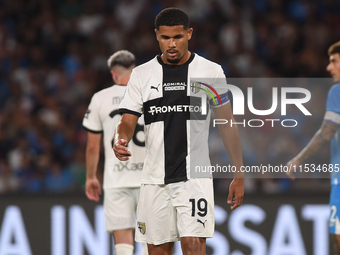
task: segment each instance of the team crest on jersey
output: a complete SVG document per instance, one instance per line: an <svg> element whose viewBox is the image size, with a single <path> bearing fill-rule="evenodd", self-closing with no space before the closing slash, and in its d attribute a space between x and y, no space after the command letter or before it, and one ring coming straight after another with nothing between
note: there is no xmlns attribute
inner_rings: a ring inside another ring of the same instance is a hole
<svg viewBox="0 0 340 255"><path fill-rule="evenodd" d="M195 94L196 94L200 91L201 85L200 83L194 81L193 83L192 81L190 87L192 92Z"/></svg>
<svg viewBox="0 0 340 255"><path fill-rule="evenodd" d="M140 231L140 233L144 235L146 232L146 227L145 223L141 222L138 221L137 223L139 231Z"/></svg>

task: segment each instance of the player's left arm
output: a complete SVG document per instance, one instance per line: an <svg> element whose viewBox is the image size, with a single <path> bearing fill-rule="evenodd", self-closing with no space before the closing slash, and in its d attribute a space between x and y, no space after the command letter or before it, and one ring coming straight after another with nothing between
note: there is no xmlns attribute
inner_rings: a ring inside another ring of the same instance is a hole
<svg viewBox="0 0 340 255"><path fill-rule="evenodd" d="M244 174L240 170L243 165L243 161L240 137L237 126L235 125L219 125L219 129L225 148L233 166L235 166L237 170L235 174L234 179L230 185L228 199L227 203L231 205L231 209L235 209L242 204L244 193ZM217 119L226 119L230 123L231 121L235 122L230 104L230 102L220 107L213 108L215 115Z"/></svg>

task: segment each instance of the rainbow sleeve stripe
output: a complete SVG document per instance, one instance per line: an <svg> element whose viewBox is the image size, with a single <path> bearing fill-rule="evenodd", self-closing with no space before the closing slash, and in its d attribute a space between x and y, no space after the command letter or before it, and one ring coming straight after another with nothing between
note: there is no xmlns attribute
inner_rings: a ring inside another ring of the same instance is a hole
<svg viewBox="0 0 340 255"><path fill-rule="evenodd" d="M207 87L216 94L217 97L221 105L222 105L222 102L220 97L215 89L211 86L201 82L197 82L200 83L200 84L205 86ZM202 88L198 88L201 89L207 93L213 100L215 104L216 106L217 104L214 97L213 96L209 91Z"/></svg>

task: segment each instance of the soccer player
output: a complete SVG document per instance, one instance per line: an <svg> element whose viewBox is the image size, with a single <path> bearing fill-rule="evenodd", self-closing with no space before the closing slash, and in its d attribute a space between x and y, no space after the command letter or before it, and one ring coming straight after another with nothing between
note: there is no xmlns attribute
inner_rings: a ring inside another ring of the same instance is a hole
<svg viewBox="0 0 340 255"><path fill-rule="evenodd" d="M211 177L201 178L191 178L190 164L210 165L208 149L208 130L211 110L206 116L198 112L196 120L190 119L190 115L195 113L197 97L190 97L191 86L189 84L191 78L206 78L211 81L208 85L213 87L222 80L226 84L226 78L220 66L188 50L188 42L192 36L193 30L190 26L188 15L180 9L174 8L167 8L160 12L155 19L155 33L162 53L146 63L134 69L131 75L125 96L120 105L120 110L124 114L116 130L114 151L118 159L124 161L134 154L126 146L132 137L139 116L143 113L145 125L146 157L144 163L140 198L137 210L137 226L135 236L137 242L147 242L150 255L172 254L174 242L180 240L183 254L206 255L206 238L213 236L214 228L214 210L213 183ZM236 126L221 125L220 131L226 150L233 165L238 169L243 165L242 153L239 134ZM213 109L217 118L234 120L231 109L226 88L219 88L215 87L219 97ZM239 174L231 183L227 200L233 210L241 204L244 192L244 182L243 175Z"/></svg>
<svg viewBox="0 0 340 255"><path fill-rule="evenodd" d="M122 99L132 70L135 66L135 57L130 51L122 50L113 54L108 60L108 64L113 79L116 85L110 87L102 90L94 94L83 120L83 125L86 130L88 135L86 153L86 195L90 200L99 201L99 196L101 193L101 185L96 175L100 153L100 147L102 135L105 152L105 160L103 186L104 192L104 209L106 229L108 232L113 233L115 244L115 250L117 255L132 255L134 247L133 230L135 227L135 213L139 197L142 168L145 155L145 146L143 128L143 118L137 126L136 131L133 135L133 140L129 145L129 150L135 155L127 161L123 163L116 158L112 150L115 128L120 120L119 105Z"/></svg>
<svg viewBox="0 0 340 255"><path fill-rule="evenodd" d="M340 129L340 56L340 41L329 47L328 51L329 59L329 65L327 66L327 70L331 75L337 84L331 87L328 93L326 108L326 112L324 116L323 122L320 128L313 137L306 147L295 157L287 163L287 166L299 166L306 160L317 153L327 142L331 141L331 163L335 171L336 164L339 168L340 160L340 141L339 137ZM340 178L339 173L334 172L333 170L331 178L331 183L330 206L331 210L329 222L329 229L334 245L336 253L340 255L340 221L339 223L340 215ZM289 172L289 175L293 180L294 176Z"/></svg>

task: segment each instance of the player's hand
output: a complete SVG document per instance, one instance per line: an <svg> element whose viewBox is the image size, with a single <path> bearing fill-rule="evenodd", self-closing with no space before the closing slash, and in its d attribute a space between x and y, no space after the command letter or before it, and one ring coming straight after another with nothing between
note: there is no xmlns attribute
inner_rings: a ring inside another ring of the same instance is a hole
<svg viewBox="0 0 340 255"><path fill-rule="evenodd" d="M289 161L286 165L288 168L288 172L286 172L286 173L291 180L294 180L295 178L295 176L293 174L294 169L295 169L301 165L301 163L299 159L297 158L293 158L293 159Z"/></svg>
<svg viewBox="0 0 340 255"><path fill-rule="evenodd" d="M119 139L114 143L114 147L113 149L116 156L119 160L124 161L128 160L131 155L132 155L131 153L126 146L127 145L127 141L124 139Z"/></svg>
<svg viewBox="0 0 340 255"><path fill-rule="evenodd" d="M229 189L229 193L227 201L227 203L231 205L231 209L233 210L242 204L242 202L244 194L244 178L235 178L231 183Z"/></svg>
<svg viewBox="0 0 340 255"><path fill-rule="evenodd" d="M86 197L87 195L88 199L98 202L99 201L99 197L101 194L101 186L97 178L91 178L93 179L88 179L86 180L85 189Z"/></svg>

